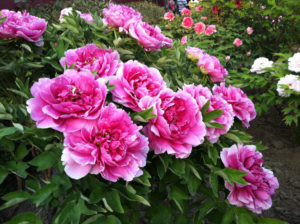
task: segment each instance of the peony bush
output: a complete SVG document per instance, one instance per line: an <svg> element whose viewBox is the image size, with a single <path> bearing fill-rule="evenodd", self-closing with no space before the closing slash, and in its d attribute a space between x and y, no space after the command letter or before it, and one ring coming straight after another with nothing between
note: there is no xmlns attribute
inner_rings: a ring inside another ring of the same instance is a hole
<svg viewBox="0 0 300 224"><path fill-rule="evenodd" d="M6 186L12 178L17 178L18 186L2 195L3 203L0 210L8 209L20 203L31 203L54 215L47 221L55 223L244 223L285 223L278 220L260 217L254 214L270 208L272 204L271 197L279 186L278 181L271 171L262 167L263 158L260 150L264 148L260 143L253 142L242 126L248 127L256 116L254 104L241 89L228 83L229 73L225 67L224 60L208 53L206 49L191 45L190 36L182 40L144 21L140 13L123 5L110 4L103 11L103 19L95 14L84 17L85 12L63 9L61 23L49 24L43 37L44 45L39 48L39 63L46 65L38 67L36 75L17 80L11 91L16 98L8 94L0 105L2 123L0 129L0 149L4 154L0 168L0 184ZM22 222L41 223L43 211L37 214L29 212L12 217L10 223ZM218 29L213 25L207 27L203 22L195 28L199 35L212 38ZM29 40L15 36L11 39L2 38L1 44L22 46L25 40L36 46ZM183 10L187 26L193 27L192 17L194 11ZM169 13L164 18L172 23L172 17ZM291 59L294 71L297 64Z"/></svg>

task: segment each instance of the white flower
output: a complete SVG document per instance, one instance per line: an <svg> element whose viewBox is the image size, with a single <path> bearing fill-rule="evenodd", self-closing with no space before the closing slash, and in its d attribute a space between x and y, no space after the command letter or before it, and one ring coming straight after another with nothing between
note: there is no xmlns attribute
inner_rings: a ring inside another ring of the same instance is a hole
<svg viewBox="0 0 300 224"><path fill-rule="evenodd" d="M254 62L250 70L252 72L257 72L255 73L259 74L266 72L264 70L265 68L269 68L272 67L273 61L269 61L268 59L264 57L259 57L261 58L257 58Z"/></svg>
<svg viewBox="0 0 300 224"><path fill-rule="evenodd" d="M300 72L300 53L295 53L292 58L291 56L288 60L288 69L291 71L293 71L297 73Z"/></svg>
<svg viewBox="0 0 300 224"><path fill-rule="evenodd" d="M73 9L71 8L73 7L68 7L70 8L65 8L62 10L61 11L59 20L60 22L64 22L66 20L62 17L65 15L67 15L71 14Z"/></svg>
<svg viewBox="0 0 300 224"><path fill-rule="evenodd" d="M281 85L285 85L289 87L289 89L293 90L297 92L300 92L300 83L299 76L297 75L290 74L280 78L277 85L277 89L279 96L285 97L289 97L290 95L290 93L286 93Z"/></svg>

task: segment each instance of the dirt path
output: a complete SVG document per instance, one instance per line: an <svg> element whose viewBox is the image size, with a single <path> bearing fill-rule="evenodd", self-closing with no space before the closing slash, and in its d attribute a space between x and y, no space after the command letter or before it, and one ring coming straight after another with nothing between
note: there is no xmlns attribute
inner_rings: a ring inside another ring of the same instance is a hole
<svg viewBox="0 0 300 224"><path fill-rule="evenodd" d="M273 205L271 209L263 213L263 217L268 217L277 218L286 221L291 224L300 224L300 143L300 135L297 143L291 141L292 132L291 128L286 127L281 120L279 114L276 110L272 110L272 112L259 117L253 122L248 130L248 132L254 136L254 140L262 141L264 145L268 146L268 150L263 151L264 159L264 166L272 169L279 181L280 187L272 198L273 198Z"/></svg>

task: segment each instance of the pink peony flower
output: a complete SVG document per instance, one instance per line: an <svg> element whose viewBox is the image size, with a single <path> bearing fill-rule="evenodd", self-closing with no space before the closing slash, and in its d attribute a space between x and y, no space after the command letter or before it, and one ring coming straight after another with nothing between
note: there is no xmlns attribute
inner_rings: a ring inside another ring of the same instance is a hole
<svg viewBox="0 0 300 224"><path fill-rule="evenodd" d="M200 34L204 33L205 31L206 25L202 22L198 22L197 24L196 22L194 29L195 29L195 33Z"/></svg>
<svg viewBox="0 0 300 224"><path fill-rule="evenodd" d="M203 20L208 20L208 17L204 17L206 16L200 18Z"/></svg>
<svg viewBox="0 0 300 224"><path fill-rule="evenodd" d="M210 25L206 28L205 33L205 35L210 35L218 31L216 31L216 26L214 25Z"/></svg>
<svg viewBox="0 0 300 224"><path fill-rule="evenodd" d="M177 91L176 93L169 89L162 91L162 92L158 101L156 104L156 110L157 117L150 120L147 126L144 127L143 131L148 136L150 149L154 150L155 154L168 153L176 156L176 158L186 158L190 155L192 148L199 145L204 141L204 137L206 133L205 128L199 108L195 100L187 93L181 90Z"/></svg>
<svg viewBox="0 0 300 224"><path fill-rule="evenodd" d="M188 38L189 37L186 36L182 37L181 42L182 45L186 44L188 40Z"/></svg>
<svg viewBox="0 0 300 224"><path fill-rule="evenodd" d="M37 128L51 128L63 132L71 132L79 130L84 126L92 122L99 117L100 110L105 103L107 89L105 85L95 80L91 72L87 71L83 72L78 72L75 70L66 70L63 74L53 79L45 78L41 78L32 86L31 91L33 97L27 101L27 109L30 114L32 119L37 122Z"/></svg>
<svg viewBox="0 0 300 224"><path fill-rule="evenodd" d="M129 30L129 35L133 38L137 40L145 49L147 51L160 51L160 47L166 46L167 48L171 48L172 46L172 39L168 38L162 34L160 28L157 26L152 26L145 22L138 22L130 25Z"/></svg>
<svg viewBox="0 0 300 224"><path fill-rule="evenodd" d="M61 58L60 61L61 66L69 68L72 66L78 71L86 71L86 70L97 73L96 78L105 77L109 77L115 75L116 72L121 63L119 55L117 51L110 49L102 49L98 48L95 44L88 44L80 48L75 49L71 49L65 52L65 57Z"/></svg>
<svg viewBox="0 0 300 224"><path fill-rule="evenodd" d="M252 27L248 27L247 30L247 32L250 36L253 32L253 28Z"/></svg>
<svg viewBox="0 0 300 224"><path fill-rule="evenodd" d="M196 11L201 12L204 10L204 7L200 5L196 7Z"/></svg>
<svg viewBox="0 0 300 224"><path fill-rule="evenodd" d="M20 37L30 42L35 42L36 46L41 46L43 45L43 41L41 37L47 27L47 23L45 20L31 15L25 11L23 14L20 12L16 12L7 10L3 9L5 10L1 10L1 18L6 17L7 17L5 21L3 21L0 25L0 38L3 39L14 39Z"/></svg>
<svg viewBox="0 0 300 224"><path fill-rule="evenodd" d="M225 76L229 75L228 74L227 70L221 65L219 60L216 57L212 56L209 55L205 53L202 57L200 57L198 61L198 65L203 73L205 74L209 74L210 78L212 82L220 82L225 81Z"/></svg>
<svg viewBox="0 0 300 224"><path fill-rule="evenodd" d="M110 85L115 85L116 87L112 91L114 101L119 103L125 106L130 108L135 111L140 111L142 110L141 102L153 98L158 98L161 91L166 88L166 84L163 79L159 71L155 68L150 68L145 65L135 61L130 60L125 63L118 71L116 76L110 79ZM143 108L144 109L148 108Z"/></svg>
<svg viewBox="0 0 300 224"><path fill-rule="evenodd" d="M187 8L183 8L181 11L181 15L183 15L185 17L189 17L191 13L192 12L188 9Z"/></svg>
<svg viewBox="0 0 300 224"><path fill-rule="evenodd" d="M218 95L220 96L230 104L231 104L234 112L234 115L241 120L244 126L249 127L249 122L255 118L256 116L256 112L254 104L240 88L237 88L230 85L227 88L224 83L221 83L220 86L216 86L216 84L213 88L213 94Z"/></svg>
<svg viewBox="0 0 300 224"><path fill-rule="evenodd" d="M190 17L185 17L182 22L182 27L184 27L186 29L190 29L193 25L193 19Z"/></svg>
<svg viewBox="0 0 300 224"><path fill-rule="evenodd" d="M115 182L120 178L130 182L134 178L140 176L144 172L140 169L146 165L146 159L148 151L149 151L147 138L138 131L142 128L134 124L128 114L123 109L117 109L114 104L109 104L108 106L102 109L100 116L95 125L85 127L81 130L71 133L65 134L64 148L61 160L65 166L65 171L67 175L74 179L79 179L85 176L89 173L94 174L101 174L104 179Z"/></svg>
<svg viewBox="0 0 300 224"><path fill-rule="evenodd" d="M250 56L251 55L251 51L248 51L247 54L247 56Z"/></svg>
<svg viewBox="0 0 300 224"><path fill-rule="evenodd" d="M225 186L230 192L228 199L231 204L240 207L245 206L250 210L256 213L260 214L264 210L269 209L272 205L272 201L271 197L275 192L275 190L279 188L279 184L277 178L273 174L273 172L262 167L262 154L256 151L256 146L252 145L233 145L229 148L223 148L220 156L225 167L239 170L247 173L247 175L243 177L247 183L247 185L243 185L237 184L231 185L225 180Z"/></svg>
<svg viewBox="0 0 300 224"><path fill-rule="evenodd" d="M210 112L214 110L223 110L223 112L221 116L211 121L212 122L218 123L224 126L224 129L208 127L206 127L206 137L209 141L213 143L217 142L220 136L228 132L233 124L234 120L234 116L232 108L230 104L229 104L219 96L212 95L211 91L206 87L204 87L201 85L196 86L192 85L184 85L183 90L188 93L195 99L201 111L202 108L207 102L209 100L211 101L208 109L207 112Z"/></svg>
<svg viewBox="0 0 300 224"><path fill-rule="evenodd" d="M187 47L186 49L186 53L187 57L191 59L192 60L196 60L198 61L200 57L202 57L205 52L204 51L204 50L194 47Z"/></svg>
<svg viewBox="0 0 300 224"><path fill-rule="evenodd" d="M59 21L61 22L65 21L64 16L65 15L73 14L72 13L73 10L72 7L68 7L70 8L65 8L62 10L61 11ZM91 14L87 13L83 13L77 10L76 11L82 19L83 19L88 22L94 22L94 20Z"/></svg>
<svg viewBox="0 0 300 224"><path fill-rule="evenodd" d="M225 58L227 62L230 60L230 56L226 56L226 58Z"/></svg>
<svg viewBox="0 0 300 224"><path fill-rule="evenodd" d="M233 43L236 47L238 47L242 45L242 40L241 40L238 38L236 38Z"/></svg>
<svg viewBox="0 0 300 224"><path fill-rule="evenodd" d="M104 17L104 22L110 26L111 27L119 29L120 32L124 32L123 31L127 32L129 28L130 24L141 21L142 19L142 15L138 12L134 10L135 9L123 5L109 4L109 9L105 8L103 11Z"/></svg>
<svg viewBox="0 0 300 224"><path fill-rule="evenodd" d="M164 14L164 19L166 20L173 21L175 17L173 13L172 12L168 12Z"/></svg>

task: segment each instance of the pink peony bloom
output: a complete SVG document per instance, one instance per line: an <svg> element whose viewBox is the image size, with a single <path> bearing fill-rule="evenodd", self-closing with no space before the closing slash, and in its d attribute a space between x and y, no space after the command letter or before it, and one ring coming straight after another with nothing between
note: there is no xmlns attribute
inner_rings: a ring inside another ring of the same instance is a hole
<svg viewBox="0 0 300 224"><path fill-rule="evenodd" d="M173 21L175 17L173 13L172 12L168 12L164 14L164 19L166 20Z"/></svg>
<svg viewBox="0 0 300 224"><path fill-rule="evenodd" d="M204 7L200 5L196 7L196 11L201 12L204 10Z"/></svg>
<svg viewBox="0 0 300 224"><path fill-rule="evenodd" d="M65 8L62 10L61 11L59 21L61 22L65 21L64 16L65 15L73 14L72 13L73 10L72 7L68 7L70 8ZM87 13L83 13L77 10L76 11L78 15L79 13L79 16L83 19L88 22L94 22L94 20L91 14Z"/></svg>
<svg viewBox="0 0 300 224"><path fill-rule="evenodd" d="M181 11L181 15L183 15L185 17L189 17L191 13L192 12L188 9L187 8L183 8Z"/></svg>
<svg viewBox="0 0 300 224"><path fill-rule="evenodd" d="M204 137L206 133L205 126L202 120L202 116L195 100L187 93L181 90L177 91L176 93L169 89L165 89L161 94L159 100L156 104L156 110L157 117L150 120L148 124L143 128L144 133L148 136L150 149L154 150L155 154L168 153L176 156L176 158L186 158L190 155L192 148L199 145L204 141Z"/></svg>
<svg viewBox="0 0 300 224"><path fill-rule="evenodd" d="M216 31L216 26L214 25L210 25L206 28L205 33L205 35L210 35L218 31Z"/></svg>
<svg viewBox="0 0 300 224"><path fill-rule="evenodd" d="M214 86L213 90L213 94L218 95L220 96L230 104L231 104L234 112L234 114L237 118L241 120L244 126L249 127L249 122L255 118L256 116L256 112L254 104L240 88L237 88L230 85L227 88L224 83L221 83L220 86Z"/></svg>
<svg viewBox="0 0 300 224"><path fill-rule="evenodd" d="M191 95L196 101L201 111L202 108L207 102L209 100L211 101L208 109L207 112L210 112L214 110L223 110L223 112L221 116L211 121L212 122L218 123L224 126L224 129L208 127L206 127L206 131L207 131L206 137L209 141L213 143L217 142L220 136L228 132L233 124L234 120L234 116L232 108L230 104L229 104L219 96L212 95L211 91L206 87L204 87L201 85L196 86L192 85L184 85L183 90Z"/></svg>
<svg viewBox="0 0 300 224"><path fill-rule="evenodd" d="M63 74L53 79L45 78L41 78L32 86L31 91L33 97L27 101L27 109L30 114L32 119L37 122L37 128L51 128L63 132L71 132L79 130L84 126L92 122L99 117L100 111L105 102L107 91L105 84L95 80L91 72L87 71L83 72L78 72L75 70L66 70Z"/></svg>
<svg viewBox="0 0 300 224"><path fill-rule="evenodd" d="M247 32L250 36L253 32L253 28L252 27L248 27L247 30Z"/></svg>
<svg viewBox="0 0 300 224"><path fill-rule="evenodd" d="M230 56L226 56L226 58L225 58L227 62L230 60Z"/></svg>
<svg viewBox="0 0 300 224"><path fill-rule="evenodd" d="M171 48L172 46L172 39L168 38L162 34L160 28L157 26L152 26L145 22L138 22L130 25L129 30L129 35L133 38L137 40L145 49L147 51L160 51L160 47L166 46L167 48Z"/></svg>
<svg viewBox="0 0 300 224"><path fill-rule="evenodd" d="M182 45L186 44L188 40L188 38L189 37L186 36L182 37L181 42Z"/></svg>
<svg viewBox="0 0 300 224"><path fill-rule="evenodd" d="M198 65L203 73L205 74L209 74L210 78L212 82L220 82L225 81L225 76L229 75L228 74L227 70L221 65L219 60L216 57L212 56L209 55L205 53L202 57L200 57L198 61Z"/></svg>
<svg viewBox="0 0 300 224"><path fill-rule="evenodd" d="M241 40L238 38L236 38L233 43L236 47L238 47L242 45L242 40Z"/></svg>
<svg viewBox="0 0 300 224"><path fill-rule="evenodd" d="M142 128L134 124L128 114L123 109L117 109L114 104L110 104L102 110L99 118L96 122L94 126L85 127L81 130L71 133L65 134L64 148L61 160L65 166L65 171L67 175L74 179L79 179L85 176L89 173L94 174L101 174L104 179L115 182L120 178L130 182L134 178L140 176L144 172L140 169L146 165L146 159L148 151L149 151L147 138L138 131Z"/></svg>
<svg viewBox="0 0 300 224"><path fill-rule="evenodd" d="M206 16L200 18L203 20L208 20L208 17L204 17Z"/></svg>
<svg viewBox="0 0 300 224"><path fill-rule="evenodd" d="M141 104L142 101L151 99L152 98L158 98L161 91L166 88L166 84L163 79L159 71L155 68L150 68L145 65L140 63L137 61L132 61L130 60L125 63L118 71L116 76L110 79L110 85L115 85L116 87L112 91L114 101L119 103L125 106L130 108L135 111L141 111L142 109L147 109L142 107Z"/></svg>
<svg viewBox="0 0 300 224"><path fill-rule="evenodd" d="M61 66L69 68L72 66L78 71L84 71L88 70L97 74L96 78L103 77L109 77L115 75L116 72L121 63L119 55L117 51L109 49L102 49L98 48L95 44L88 44L80 48L67 50L65 53L65 57L61 58L60 61Z"/></svg>
<svg viewBox="0 0 300 224"><path fill-rule="evenodd" d="M195 29L195 33L200 34L204 33L205 31L206 25L202 22L198 22L197 24L196 22L194 29Z"/></svg>
<svg viewBox="0 0 300 224"><path fill-rule="evenodd" d="M196 60L198 61L200 57L202 57L205 52L204 51L204 50L194 47L187 47L186 49L186 53L187 57L191 59L192 60Z"/></svg>
<svg viewBox="0 0 300 224"><path fill-rule="evenodd" d="M251 55L251 51L248 51L247 54L247 56L250 56Z"/></svg>
<svg viewBox="0 0 300 224"><path fill-rule="evenodd" d="M123 5L109 4L109 9L105 8L103 11L104 17L104 22L109 25L108 26L119 29L120 32L124 32L123 31L127 32L129 28L130 24L141 21L142 19L142 15L138 12L134 10L135 9Z"/></svg>
<svg viewBox="0 0 300 224"><path fill-rule="evenodd" d="M190 29L193 25L193 19L190 17L185 17L182 22L182 27L184 27L186 29Z"/></svg>
<svg viewBox="0 0 300 224"><path fill-rule="evenodd" d="M272 205L272 201L271 197L275 192L275 190L279 188L279 184L277 178L273 174L273 172L262 167L262 163L263 161L261 152L256 152L256 146L252 145L233 145L229 148L223 148L220 156L225 167L234 169L242 171L247 173L247 175L243 177L247 183L247 185L234 184L232 187L226 180L225 182L225 186L230 192L228 199L231 204L240 207L244 206L253 212L260 214L264 210L269 209Z"/></svg>
<svg viewBox="0 0 300 224"><path fill-rule="evenodd" d="M14 39L20 37L30 42L35 42L36 46L41 46L43 45L43 41L41 37L47 27L47 23L45 20L31 15L25 11L23 14L21 12L17 12L6 10L1 10L1 18L6 17L7 17L5 21L3 21L0 25L0 38L3 39Z"/></svg>

